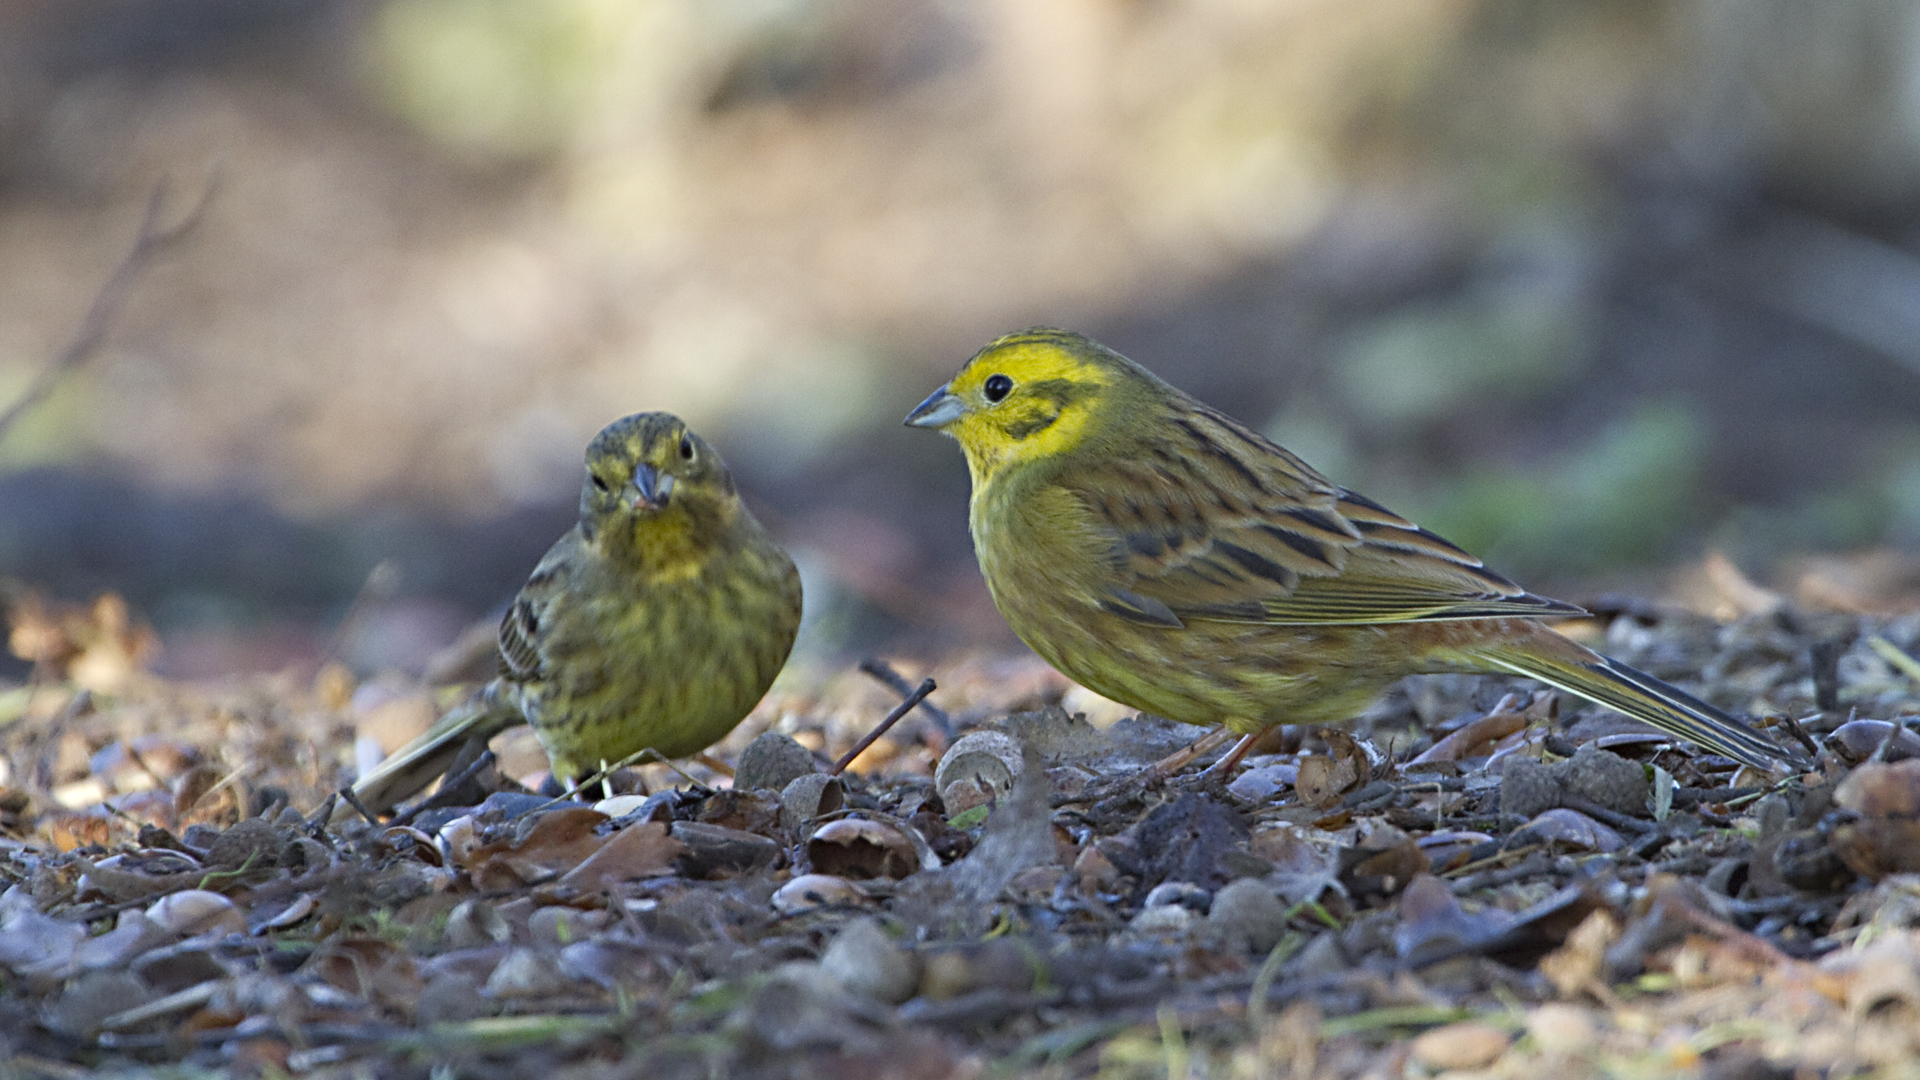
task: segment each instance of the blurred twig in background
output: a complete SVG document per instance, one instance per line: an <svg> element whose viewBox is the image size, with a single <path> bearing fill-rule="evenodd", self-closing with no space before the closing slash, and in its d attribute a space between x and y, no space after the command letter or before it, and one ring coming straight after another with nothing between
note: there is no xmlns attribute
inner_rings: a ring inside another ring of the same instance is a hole
<svg viewBox="0 0 1920 1080"><path fill-rule="evenodd" d="M49 394L60 378L84 363L100 349L114 316L135 283L157 257L198 228L218 186L216 178L210 177L190 209L174 225L164 226L160 223L170 197L170 184L164 179L154 186L134 244L98 292L73 339L31 382L21 396L0 414L0 438L4 438L10 427Z"/></svg>

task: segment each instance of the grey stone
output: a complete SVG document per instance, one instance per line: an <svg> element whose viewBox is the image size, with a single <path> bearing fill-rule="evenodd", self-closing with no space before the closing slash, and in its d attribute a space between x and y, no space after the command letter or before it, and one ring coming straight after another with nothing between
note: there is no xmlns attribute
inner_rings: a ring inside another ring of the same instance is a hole
<svg viewBox="0 0 1920 1080"><path fill-rule="evenodd" d="M742 753L736 767L734 782L735 789L744 791L765 789L777 792L782 790L797 777L816 771L812 754L788 736L767 731L752 741Z"/></svg>
<svg viewBox="0 0 1920 1080"><path fill-rule="evenodd" d="M1215 894L1208 917L1209 924L1220 933L1224 947L1235 952L1265 952L1272 949L1285 933L1287 918L1286 910L1270 886L1260 880L1245 878L1227 884Z"/></svg>

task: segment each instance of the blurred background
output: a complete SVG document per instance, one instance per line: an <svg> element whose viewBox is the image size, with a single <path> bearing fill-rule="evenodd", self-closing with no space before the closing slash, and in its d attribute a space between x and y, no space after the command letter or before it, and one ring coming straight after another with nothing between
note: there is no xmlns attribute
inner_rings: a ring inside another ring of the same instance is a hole
<svg viewBox="0 0 1920 1080"><path fill-rule="evenodd" d="M1716 549L1756 580L1789 589L1810 555L1878 551L1850 581L1864 605L1912 584L1920 494L1920 7L1897 0L1811 6L1794 0L498 0L17 0L0 6L0 407L16 399L72 339L163 182L175 218L212 188L200 225L139 279L101 348L0 439L0 575L75 601L112 589L161 632L163 673L194 675L306 663L332 651L359 668L414 668L509 595L575 514L582 447L607 420L644 408L677 411L724 450L752 504L806 568L810 655L1018 648L985 599L965 533L966 470L950 441L900 427L900 417L989 338L1041 322L1083 330L1275 437L1335 477L1452 538L1537 590L1582 599L1614 587L1657 592Z"/></svg>

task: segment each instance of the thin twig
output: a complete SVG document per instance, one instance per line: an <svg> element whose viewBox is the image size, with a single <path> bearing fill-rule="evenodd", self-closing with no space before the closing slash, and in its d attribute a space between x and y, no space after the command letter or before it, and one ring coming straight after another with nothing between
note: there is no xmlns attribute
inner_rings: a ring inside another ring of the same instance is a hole
<svg viewBox="0 0 1920 1080"><path fill-rule="evenodd" d="M881 683L897 694L904 696L912 693L912 686L907 679L884 660L876 657L869 657L860 662L858 669ZM958 728L954 720L945 710L929 701L921 706L922 711L939 729L945 743L951 744L957 736Z"/></svg>
<svg viewBox="0 0 1920 1080"><path fill-rule="evenodd" d="M210 180L197 202L177 224L164 227L159 222L169 195L169 186L164 180L156 185L149 199L138 236L134 244L99 291L73 339L36 377L25 392L0 415L0 438L22 416L46 397L63 375L79 367L101 348L112 320L134 284L156 257L192 232L203 219L217 185Z"/></svg>
<svg viewBox="0 0 1920 1080"><path fill-rule="evenodd" d="M388 826L404 826L409 824L421 813L436 806L436 802L444 795L455 791L478 775L486 768L494 764L497 759L491 750L485 750L457 774L443 780L434 794L419 801L415 806L398 814L388 822Z"/></svg>
<svg viewBox="0 0 1920 1080"><path fill-rule="evenodd" d="M324 834L325 824L330 821L334 810L340 800L339 791L329 793L322 805L316 813L307 819L307 834L310 838L318 840Z"/></svg>
<svg viewBox="0 0 1920 1080"><path fill-rule="evenodd" d="M839 776L862 753L904 716L923 701L936 687L935 679L927 678L899 705L893 710L871 731L834 764L828 775Z"/></svg>
<svg viewBox="0 0 1920 1080"><path fill-rule="evenodd" d="M1804 728L1801 723L1789 714L1783 714L1780 718L1790 733L1800 744L1804 746L1810 755L1817 757L1820 751L1820 747Z"/></svg>
<svg viewBox="0 0 1920 1080"><path fill-rule="evenodd" d="M350 785L337 790L336 794L347 803L372 825L377 826L381 824L378 818L353 792Z"/></svg>

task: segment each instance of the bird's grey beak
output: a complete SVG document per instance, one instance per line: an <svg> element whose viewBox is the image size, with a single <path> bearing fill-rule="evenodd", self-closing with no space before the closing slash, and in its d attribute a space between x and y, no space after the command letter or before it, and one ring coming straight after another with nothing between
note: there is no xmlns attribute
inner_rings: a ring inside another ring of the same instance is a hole
<svg viewBox="0 0 1920 1080"><path fill-rule="evenodd" d="M965 411L965 404L962 399L952 393L944 385L920 403L904 420L904 425L927 428L942 428L960 418Z"/></svg>
<svg viewBox="0 0 1920 1080"><path fill-rule="evenodd" d="M662 476L653 465L642 463L636 467L631 485L637 495L636 506L656 510L666 507L676 480L672 475Z"/></svg>

